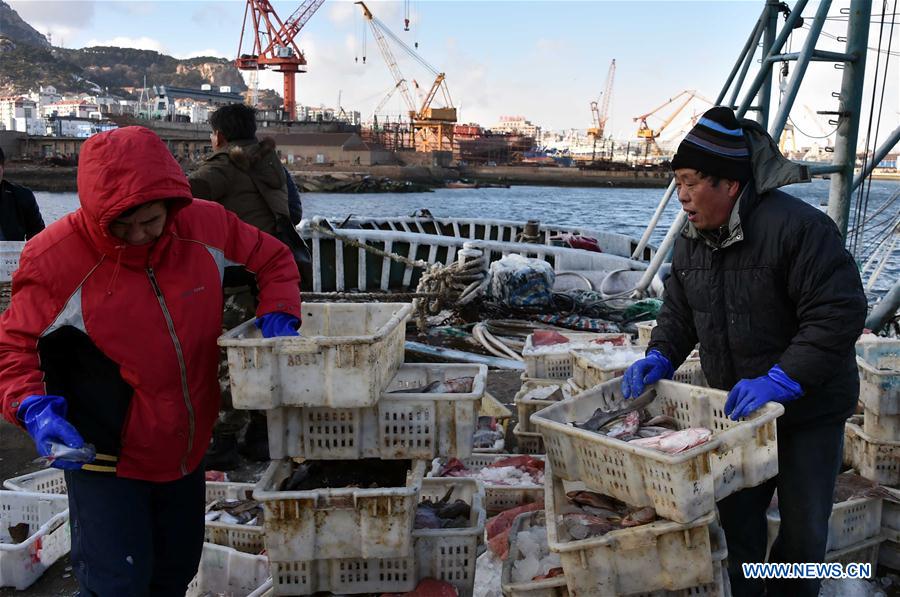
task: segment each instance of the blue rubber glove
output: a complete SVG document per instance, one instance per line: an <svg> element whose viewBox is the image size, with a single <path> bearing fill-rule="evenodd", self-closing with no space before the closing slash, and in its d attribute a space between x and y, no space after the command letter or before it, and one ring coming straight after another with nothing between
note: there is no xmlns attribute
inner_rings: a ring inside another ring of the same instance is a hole
<svg viewBox="0 0 900 597"><path fill-rule="evenodd" d="M60 443L75 449L83 447L84 441L80 434L65 418L67 410L67 403L62 396L33 395L26 398L17 409L17 417L21 421L35 442L39 455L43 457L50 457L51 443ZM62 469L79 470L84 463L55 459L51 466Z"/></svg>
<svg viewBox="0 0 900 597"><path fill-rule="evenodd" d="M282 336L300 336L298 330L300 323L297 317L281 312L272 312L257 318L255 324L262 332L264 338L270 338Z"/></svg>
<svg viewBox="0 0 900 597"><path fill-rule="evenodd" d="M644 358L637 361L628 367L624 375L621 386L624 398L635 398L644 392L645 386L655 383L661 379L671 379L674 374L674 367L667 357L655 349L651 349Z"/></svg>
<svg viewBox="0 0 900 597"><path fill-rule="evenodd" d="M726 402L724 411L727 416L736 421L752 413L768 402L772 401L783 403L799 398L803 393L802 387L782 370L779 365L775 365L769 371L767 375L752 379L743 379L738 382L731 391Z"/></svg>

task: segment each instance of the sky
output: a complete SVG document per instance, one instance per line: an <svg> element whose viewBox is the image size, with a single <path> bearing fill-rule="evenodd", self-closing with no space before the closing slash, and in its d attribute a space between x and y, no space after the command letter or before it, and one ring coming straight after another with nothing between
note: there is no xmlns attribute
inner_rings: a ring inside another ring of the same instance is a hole
<svg viewBox="0 0 900 597"><path fill-rule="evenodd" d="M367 2L373 14L410 46L417 42L419 56L446 75L451 97L459 112L459 121L493 125L504 115L521 115L545 129L584 129L591 126L590 102L601 96L611 59L617 60L607 131L620 139L633 138L637 126L632 117L651 111L686 89L714 101L764 6L764 0L672 1L576 1L372 0ZM94 45L115 45L156 50L181 58L206 55L235 58L246 5L245 0L157 0L152 2L117 0L9 0L9 4L38 31L51 34L54 45L76 48ZM365 120L395 84L358 6L350 0L327 0L299 34L299 46L308 60L308 72L297 77L298 104L335 107L339 100L345 110L359 110ZM790 119L798 129L798 143L808 144L812 137L825 136L835 127L815 111L838 109L831 92L840 90L841 72L830 63L811 63ZM881 54L880 80L887 80L879 130L883 139L900 121L900 17L896 15L891 55ZM403 77L428 90L434 76L392 44ZM677 136L686 128L688 119L710 105L693 99L662 136ZM849 2L833 2L824 32L835 36L846 34L840 11ZM887 48L890 25L881 28L877 17L870 30L870 46L875 48L882 33L882 47ZM282 89L282 74L264 71L259 77L260 88ZM868 115L877 53L869 52L865 106ZM302 2L272 0L275 11L285 20ZM647 121L655 129L674 111L674 104L659 111ZM405 107L396 93L386 105L385 112L400 114ZM790 39L791 50L800 49L808 29L798 29ZM840 52L843 44L823 37L818 48ZM407 9L411 20L410 32L402 30ZM818 5L811 1L804 12L811 17ZM882 2L875 2L874 14L881 15Z"/></svg>

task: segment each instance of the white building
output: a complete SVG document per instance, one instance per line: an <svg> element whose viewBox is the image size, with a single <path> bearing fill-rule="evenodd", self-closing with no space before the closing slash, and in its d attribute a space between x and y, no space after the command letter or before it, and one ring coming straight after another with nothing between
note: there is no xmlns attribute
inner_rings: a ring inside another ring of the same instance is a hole
<svg viewBox="0 0 900 597"><path fill-rule="evenodd" d="M541 127L533 124L523 116L501 116L499 125L491 127L491 131L514 134L519 134L532 137L538 140L541 135Z"/></svg>
<svg viewBox="0 0 900 597"><path fill-rule="evenodd" d="M95 134L117 128L116 124L109 121L103 121L98 119L74 117L75 116L59 116L50 118L46 129L45 134L49 136L79 138L87 138Z"/></svg>
<svg viewBox="0 0 900 597"><path fill-rule="evenodd" d="M26 132L30 134L42 134L42 122L38 111L37 104L34 100L25 97L20 96L16 97L0 97L0 128L12 131Z"/></svg>
<svg viewBox="0 0 900 597"><path fill-rule="evenodd" d="M210 105L205 102L198 102L188 98L179 98L174 100L176 114L188 118L191 123L203 123L208 122L209 111Z"/></svg>
<svg viewBox="0 0 900 597"><path fill-rule="evenodd" d="M341 109L328 108L324 106L306 106L298 105L296 108L296 117L298 121L314 121L331 122L335 121L344 122L355 125L361 124L361 115L359 111L348 111Z"/></svg>
<svg viewBox="0 0 900 597"><path fill-rule="evenodd" d="M70 116L78 118L89 118L99 120L101 117L100 106L96 103L86 102L81 99L73 100L61 100L57 102L46 104L41 107L41 114L46 117L57 116Z"/></svg>

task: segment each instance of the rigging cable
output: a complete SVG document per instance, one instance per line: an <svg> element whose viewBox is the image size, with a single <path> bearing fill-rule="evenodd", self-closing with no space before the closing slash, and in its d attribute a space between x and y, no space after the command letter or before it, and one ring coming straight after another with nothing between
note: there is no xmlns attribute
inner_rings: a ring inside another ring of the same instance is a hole
<svg viewBox="0 0 900 597"><path fill-rule="evenodd" d="M868 127L866 137L862 171L865 171L868 165L870 144L876 144L880 126L886 87L886 79L889 71L890 57L889 53L885 59L885 76L881 83L882 86L877 118L875 119L875 104L878 91L881 57L881 50L883 46L884 26L884 18L882 15L882 25L879 29L878 47L870 106ZM871 174L860 186L857 195L857 202L855 214L855 221L863 225L857 225L850 245L853 256L859 257L860 242L864 236L864 219L867 213L869 200L871 192L872 179ZM891 47L894 26L892 21L888 41L888 48ZM887 12L887 0L883 0L883 13ZM898 1L894 0L894 11ZM872 158L876 147L872 147ZM873 136L873 123L875 128Z"/></svg>

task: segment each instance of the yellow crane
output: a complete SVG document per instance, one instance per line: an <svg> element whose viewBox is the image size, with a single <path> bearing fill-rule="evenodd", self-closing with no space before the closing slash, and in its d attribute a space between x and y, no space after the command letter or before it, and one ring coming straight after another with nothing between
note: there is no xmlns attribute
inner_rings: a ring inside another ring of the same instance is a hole
<svg viewBox="0 0 900 597"><path fill-rule="evenodd" d="M399 90L400 94L407 106L412 126L412 143L417 151L452 150L454 129L457 119L457 113L450 96L445 73L439 72L395 35L384 23L375 17L363 1L358 1L354 3L360 5L367 20L383 57L395 81L395 90ZM399 68L387 39L389 38L406 53L435 76L435 80L427 93L423 96L421 105L417 107L412 97L405 79ZM441 92L445 107L431 107L439 90Z"/></svg>
<svg viewBox="0 0 900 597"><path fill-rule="evenodd" d="M596 159L596 148L598 140L602 140L609 114L609 107L616 67L616 60L612 59L607 75L602 94L602 109L597 101L592 101L590 105L593 119L592 127L588 129L587 134L593 139L592 162Z"/></svg>
<svg viewBox="0 0 900 597"><path fill-rule="evenodd" d="M639 122L639 126L636 134L639 139L644 139L648 146L648 150L652 150L655 155L662 153L656 141L661 134L675 119L695 97L711 104L711 102L702 96L696 90L684 90L649 112L632 118L634 122ZM657 129L652 129L648 124L647 119L674 103L682 97L686 98L678 104L676 108L663 122Z"/></svg>

